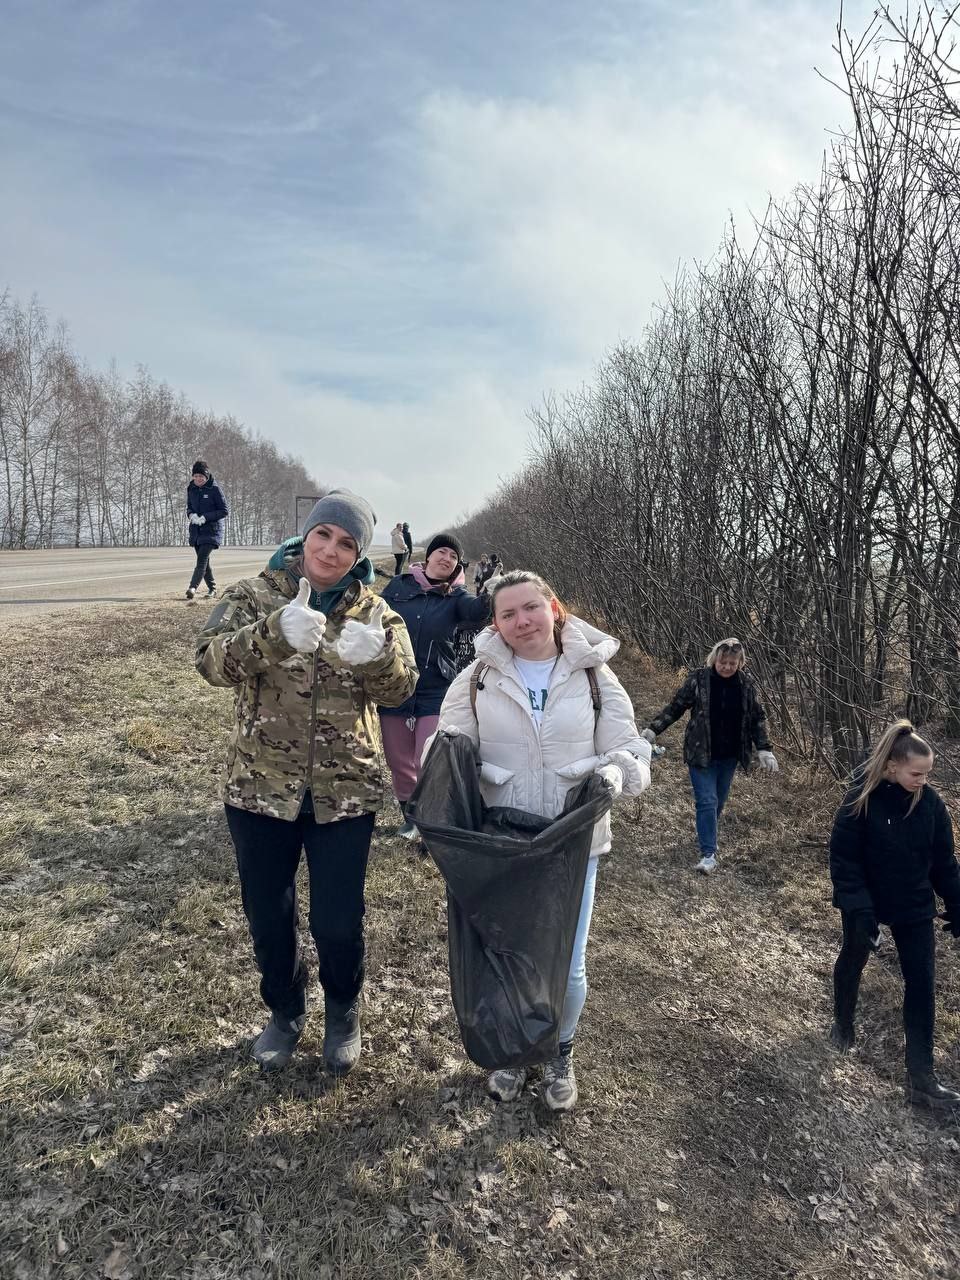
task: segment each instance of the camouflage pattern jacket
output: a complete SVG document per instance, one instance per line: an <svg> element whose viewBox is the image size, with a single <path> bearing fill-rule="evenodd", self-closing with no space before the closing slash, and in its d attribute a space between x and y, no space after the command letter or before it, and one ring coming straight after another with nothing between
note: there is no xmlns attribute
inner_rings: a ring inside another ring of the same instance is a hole
<svg viewBox="0 0 960 1280"><path fill-rule="evenodd" d="M376 595L359 582L352 582L328 616L324 642L315 654L300 654L282 637L279 613L297 593L303 563L299 557L278 569L267 568L256 578L242 581L227 589L198 637L195 666L209 684L236 689L236 720L229 746L223 797L227 805L291 821L298 816L306 789L310 788L317 822L336 821L377 809L384 798L376 725L376 705L397 706L412 695L418 676L407 630L399 614L388 609L382 617L387 639L383 653L371 663L355 666L344 665L331 649L348 618L368 623Z"/></svg>
<svg viewBox="0 0 960 1280"><path fill-rule="evenodd" d="M690 716L683 740L683 760L688 765L705 768L711 764L710 715L710 667L702 667L691 672L663 710L649 722L649 727L657 736L689 710ZM766 713L759 699L754 681L747 671L740 670L742 711L740 765L745 770L750 770L754 746L758 750L770 750L766 727Z"/></svg>

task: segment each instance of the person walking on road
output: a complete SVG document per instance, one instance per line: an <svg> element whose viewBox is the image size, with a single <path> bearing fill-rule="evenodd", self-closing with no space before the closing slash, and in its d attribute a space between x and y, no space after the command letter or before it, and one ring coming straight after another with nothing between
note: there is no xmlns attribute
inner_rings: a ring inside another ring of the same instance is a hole
<svg viewBox="0 0 960 1280"><path fill-rule="evenodd" d="M216 585L210 559L211 553L221 545L224 521L229 513L222 491L216 483L205 461L199 459L193 464L191 481L187 489L187 509L189 524L189 542L196 555L196 564L186 594L186 599L193 599L202 579L206 582L208 598L216 595Z"/></svg>
<svg viewBox="0 0 960 1280"><path fill-rule="evenodd" d="M236 851L242 902L262 978L260 990L271 1017L252 1047L252 1056L265 1072L286 1065L305 1027L307 970L299 952L295 879L301 854L305 849L310 885L309 924L318 955L325 1019L323 1055L326 1068L336 1076L351 1070L361 1051L359 1000L364 978L364 883L375 814L383 799L374 717L375 705L399 706L412 694L418 675L403 619L369 589L375 574L367 555L377 521L369 502L342 488L317 501L298 536L281 545L258 578L241 581L227 590L199 635L196 668L210 684L236 690L236 719L228 752L224 797L227 822Z"/></svg>
<svg viewBox="0 0 960 1280"><path fill-rule="evenodd" d="M383 597L405 621L410 636L419 676L413 696L399 706L382 706L379 710L384 751L404 820L396 834L406 839L417 839L417 828L406 818L406 807L419 777L419 762L425 742L436 730L442 701L457 671L454 641L458 626L479 627L489 618L488 598L470 596L464 586L463 547L454 535L439 534L430 541L424 563L413 564L408 572L393 579L383 591Z"/></svg>
<svg viewBox="0 0 960 1280"><path fill-rule="evenodd" d="M839 1051L846 1052L856 1043L854 1021L861 975L871 953L880 947L880 923L890 927L904 981L903 1015L907 1097L917 1105L940 1110L960 1106L960 1093L939 1083L934 1070L935 978L934 919L937 895L944 901L944 931L960 938L960 867L955 856L953 825L945 804L929 782L935 758L929 745L906 719L887 727L837 812L829 847L834 906L841 911L843 940L834 971L834 1018L830 1040Z"/></svg>
<svg viewBox="0 0 960 1280"><path fill-rule="evenodd" d="M499 578L492 588L493 623L476 640L476 662L456 677L441 707L438 732L466 734L478 747L482 764L480 788L487 805L519 809L552 818L562 811L567 792L592 773L598 773L615 794L638 795L650 784L650 745L638 735L632 703L607 663L619 649L618 641L565 611L550 587L538 575L517 569ZM559 1032L559 1055L545 1065L541 1095L551 1111L569 1111L578 1101L578 1088L572 1061L573 1041L587 995L586 949L593 907L599 856L611 848L610 816L606 814L595 826ZM525 1086L526 1069L502 1067L489 1074L488 1092L499 1101L513 1101Z"/></svg>
<svg viewBox="0 0 960 1280"><path fill-rule="evenodd" d="M404 536L402 523L398 521L391 531L391 546L395 561L395 575L399 575L402 571L407 554L407 545Z"/></svg>
<svg viewBox="0 0 960 1280"><path fill-rule="evenodd" d="M402 522L402 536L406 550L406 554L408 563L412 563L413 552L414 548L411 531L408 522Z"/></svg>
<svg viewBox="0 0 960 1280"><path fill-rule="evenodd" d="M714 644L703 667L691 672L666 706L641 733L652 746L657 736L689 710L690 716L684 736L683 757L688 769L695 799L697 835L701 857L695 869L707 875L716 869L718 818L722 812L738 765L747 771L751 768L754 746L761 769L775 773L780 768L767 738L766 715L753 679L744 668L745 656L742 643L733 636Z"/></svg>

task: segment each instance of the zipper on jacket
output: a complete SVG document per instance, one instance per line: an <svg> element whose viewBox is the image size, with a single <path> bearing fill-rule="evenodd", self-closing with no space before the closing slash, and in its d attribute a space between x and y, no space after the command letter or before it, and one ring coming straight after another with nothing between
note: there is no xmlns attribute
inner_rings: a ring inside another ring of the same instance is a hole
<svg viewBox="0 0 960 1280"><path fill-rule="evenodd" d="M318 676L319 648L314 652L313 667L313 680L311 696L311 707L307 769L304 788L300 798L301 806L304 801L306 790L311 788L315 748L316 707Z"/></svg>
<svg viewBox="0 0 960 1280"><path fill-rule="evenodd" d="M262 676L257 676L255 684L255 691L249 729L247 734L248 738L252 738L253 736L261 702L262 688Z"/></svg>

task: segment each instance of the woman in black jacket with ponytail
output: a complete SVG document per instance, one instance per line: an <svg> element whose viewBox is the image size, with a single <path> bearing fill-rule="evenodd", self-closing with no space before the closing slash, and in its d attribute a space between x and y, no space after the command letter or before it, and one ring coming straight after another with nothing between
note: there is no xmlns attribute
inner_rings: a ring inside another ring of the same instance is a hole
<svg viewBox="0 0 960 1280"><path fill-rule="evenodd" d="M908 1098L924 1107L943 1108L960 1105L960 1093L941 1085L934 1074L935 971L933 922L937 895L944 900L944 930L960 938L960 867L955 856L952 822L941 797L927 782L935 762L931 748L907 720L900 720L886 729L836 815L830 845L833 903L842 913L843 943L834 970L834 1019L830 1040L843 1053L855 1042L854 1019L861 975L871 952L879 948L879 924L890 926L904 980L903 1015Z"/></svg>

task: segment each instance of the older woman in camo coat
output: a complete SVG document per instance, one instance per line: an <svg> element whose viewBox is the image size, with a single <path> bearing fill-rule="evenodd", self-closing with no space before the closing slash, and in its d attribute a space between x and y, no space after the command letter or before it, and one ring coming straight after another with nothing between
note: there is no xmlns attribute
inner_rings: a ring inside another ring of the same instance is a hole
<svg viewBox="0 0 960 1280"><path fill-rule="evenodd" d="M226 592L199 637L195 664L208 683L236 689L236 720L229 744L224 791L226 817L236 850L242 898L262 979L260 993L272 1016L253 1046L253 1057L266 1072L286 1065L305 1027L307 971L298 949L295 875L304 850L310 878L310 927L317 949L325 1012L324 1062L334 1075L350 1071L360 1053L359 998L364 976L364 881L372 832L383 789L375 726L377 705L398 706L413 693L418 674L404 620L369 589L375 574L366 553L374 535L375 515L363 498L339 489L317 502L299 537L282 544L259 577L237 583Z"/></svg>

